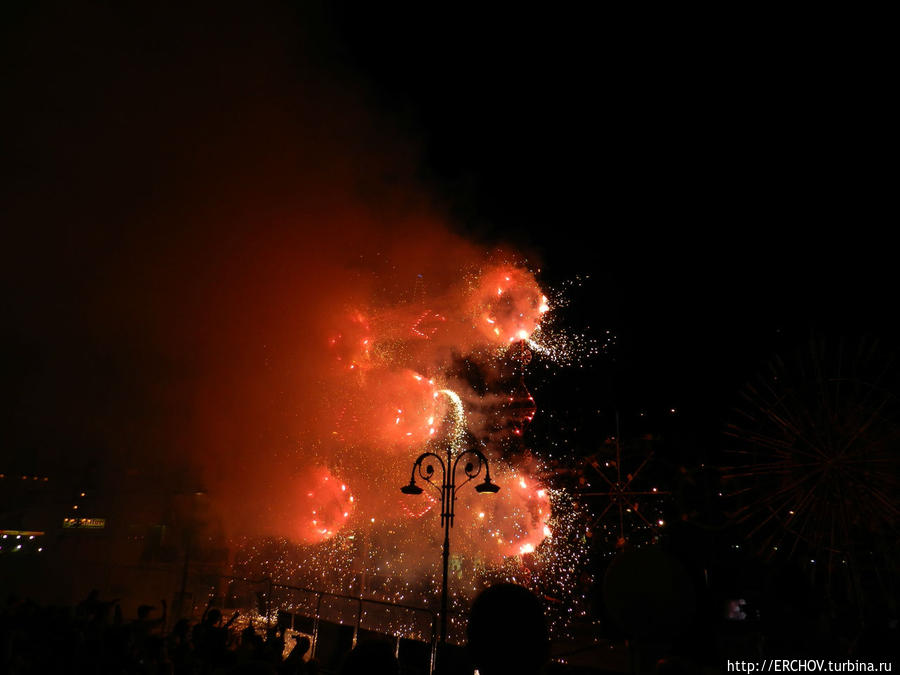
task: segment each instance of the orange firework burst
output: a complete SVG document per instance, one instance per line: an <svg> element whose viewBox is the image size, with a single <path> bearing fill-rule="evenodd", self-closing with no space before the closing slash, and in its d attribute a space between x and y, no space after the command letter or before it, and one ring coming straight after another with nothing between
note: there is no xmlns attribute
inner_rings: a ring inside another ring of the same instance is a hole
<svg viewBox="0 0 900 675"><path fill-rule="evenodd" d="M299 504L302 505L297 530L299 539L305 543L321 542L334 536L339 530L347 525L355 508L355 500L347 484L332 474L327 468L321 467L298 477Z"/></svg>
<svg viewBox="0 0 900 675"><path fill-rule="evenodd" d="M348 312L339 307L319 336L323 367L315 372L317 425L297 455L298 465L313 453L320 468L298 479L290 509L292 527L288 537L297 547L284 554L279 576L328 589L358 588L362 593L405 602L416 596L424 603L431 599L440 567L440 501L436 490L412 499L397 492L398 482L418 453L475 448L489 458L493 478L502 488L498 494L481 494L470 488L459 492L451 562L468 584L453 589L459 598L471 597L485 581L494 577L523 582L551 577L574 591L570 578L586 546L569 499L536 477L541 469L530 453L509 453L509 435L521 445L523 430L536 413L536 405L523 380L533 350L550 360L554 357L541 347L547 331L538 332L549 311L549 303L530 270L506 263L490 265L474 275L462 276L427 293L424 279L418 276L414 293L393 301L353 299L357 308ZM459 367L463 362L476 364L481 380L476 384Z"/></svg>
<svg viewBox="0 0 900 675"><path fill-rule="evenodd" d="M343 317L342 328L334 331L328 340L328 344L334 357L342 369L357 371L367 368L371 361L373 343L372 336L372 329L368 319L359 311L354 311Z"/></svg>
<svg viewBox="0 0 900 675"><path fill-rule="evenodd" d="M521 340L528 340L538 327L545 313L549 311L548 299L542 292L532 274L526 270L508 265L503 265L483 272L470 299L470 309L476 327L491 343L505 345Z"/></svg>

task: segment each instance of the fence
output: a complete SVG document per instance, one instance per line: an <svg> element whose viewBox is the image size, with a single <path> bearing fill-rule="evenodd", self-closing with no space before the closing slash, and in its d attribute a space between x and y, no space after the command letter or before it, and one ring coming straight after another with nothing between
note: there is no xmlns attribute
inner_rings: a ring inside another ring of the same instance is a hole
<svg viewBox="0 0 900 675"><path fill-rule="evenodd" d="M225 601L227 607L254 606L270 625L274 615L279 625L310 636L311 644L311 656L317 658L325 669L333 668L347 651L355 647L360 638L391 641L397 657L409 665L406 671L431 675L434 670L437 645L437 613L431 609L370 598L365 598L291 585L274 583L268 577L256 580L226 576L229 586Z"/></svg>

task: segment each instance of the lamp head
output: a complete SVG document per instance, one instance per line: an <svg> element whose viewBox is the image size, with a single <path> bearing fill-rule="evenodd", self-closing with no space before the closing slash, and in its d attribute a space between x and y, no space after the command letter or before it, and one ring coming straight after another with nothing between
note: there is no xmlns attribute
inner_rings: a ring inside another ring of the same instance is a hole
<svg viewBox="0 0 900 675"><path fill-rule="evenodd" d="M404 485L401 489L402 493L410 495L417 495L423 493L423 488L419 487L415 483L411 481L408 485Z"/></svg>
<svg viewBox="0 0 900 675"><path fill-rule="evenodd" d="M483 483L480 484L475 487L476 492L481 493L497 493L500 489L500 487L490 481L490 478L486 477Z"/></svg>

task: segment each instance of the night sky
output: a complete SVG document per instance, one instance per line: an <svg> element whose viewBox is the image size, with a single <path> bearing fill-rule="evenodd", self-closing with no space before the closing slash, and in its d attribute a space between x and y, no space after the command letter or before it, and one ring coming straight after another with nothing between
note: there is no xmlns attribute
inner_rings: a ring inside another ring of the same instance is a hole
<svg viewBox="0 0 900 675"><path fill-rule="evenodd" d="M252 382L267 329L280 326L276 346L303 322L279 320L309 300L292 298L290 280L303 277L303 267L287 272L295 245L314 259L318 238L333 240L331 226L307 225L338 209L376 214L347 240L384 237L385 254L416 229L405 220L411 211L438 213L450 232L483 248L502 246L523 252L549 287L569 290L560 322L601 342L609 329L617 339L609 354L567 369L536 393L539 409L555 411L572 426L600 419L600 433L610 434L611 405L630 415L679 409L687 432L713 451L735 394L772 354L801 347L810 334L879 336L886 355L895 348L896 246L890 242L884 140L887 88L879 80L880 47L818 26L814 17L659 14L646 10L493 8L475 4L268 3L128 8L89 3L21 3L3 10L2 292L3 450L16 462L58 463L83 454L120 458L123 443L135 453L197 441L175 431L210 421L192 407L214 389ZM578 449L589 452L594 432L581 431ZM266 374L259 390L279 379Z"/></svg>

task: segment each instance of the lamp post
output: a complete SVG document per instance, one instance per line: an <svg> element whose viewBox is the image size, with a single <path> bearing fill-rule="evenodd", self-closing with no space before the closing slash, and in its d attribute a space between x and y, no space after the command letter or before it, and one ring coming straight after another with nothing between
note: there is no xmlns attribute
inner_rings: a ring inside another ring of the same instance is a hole
<svg viewBox="0 0 900 675"><path fill-rule="evenodd" d="M416 484L416 474L440 493L441 501L441 524L444 529L443 556L443 568L440 619L440 642L442 647L446 642L448 627L447 621L448 603L448 573L450 538L450 530L453 526L456 490L479 476L484 469L484 481L475 487L477 493L497 493L500 487L491 482L488 461L482 452L474 448L467 449L452 457L453 445L448 443L445 459L433 452L424 452L418 457L413 465L410 482L401 488L401 492L410 495L417 495L423 492L423 488ZM456 472L460 462L465 457L469 458L463 466L466 480L456 486ZM435 462L441 467L441 479L440 488L433 480L435 473Z"/></svg>

